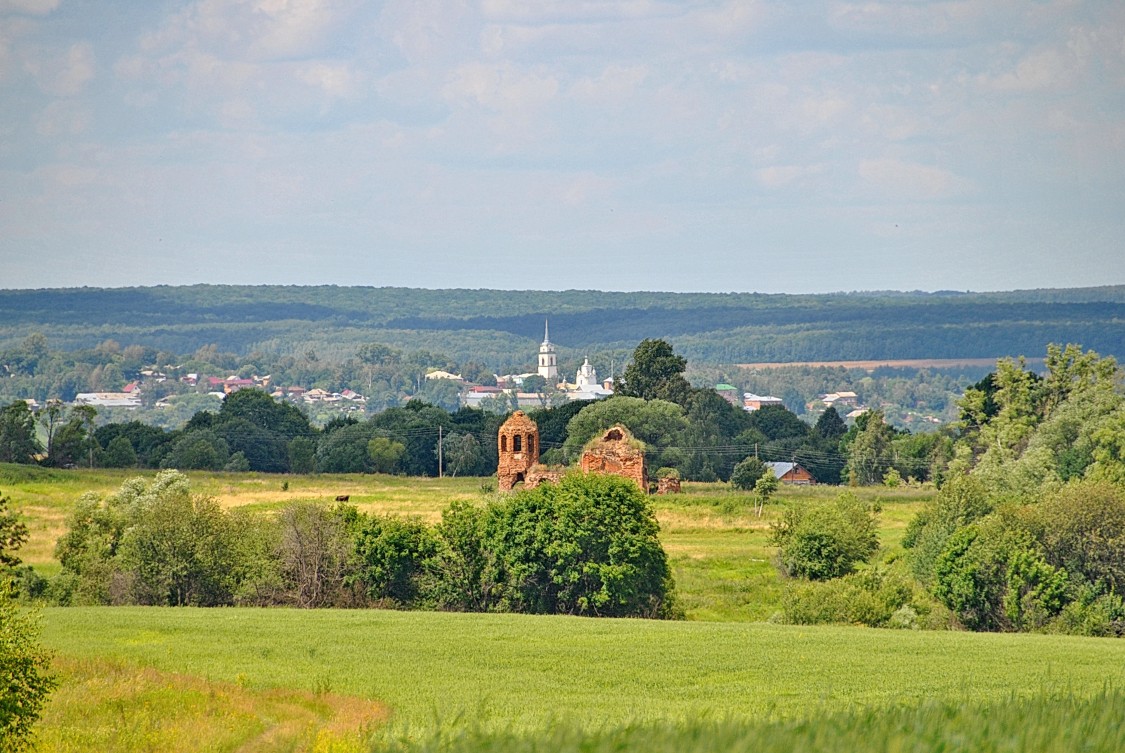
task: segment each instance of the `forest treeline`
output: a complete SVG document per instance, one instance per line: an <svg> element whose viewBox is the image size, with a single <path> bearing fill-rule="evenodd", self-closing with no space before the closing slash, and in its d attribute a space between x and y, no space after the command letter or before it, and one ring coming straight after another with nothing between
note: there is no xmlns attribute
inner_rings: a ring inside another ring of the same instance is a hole
<svg viewBox="0 0 1125 753"><path fill-rule="evenodd" d="M248 387L229 394L212 409L197 410L182 426L171 430L136 420L100 422L95 407L49 401L36 412L23 400L13 401L0 411L0 462L39 463L55 467L129 467L298 473L386 473L419 476L495 474L497 464L496 434L509 409L488 411L468 408L447 409L418 398L365 417L339 414L317 427L297 404ZM889 471L901 479L929 480L951 452L949 432L912 433L891 427L880 409L859 416L850 427L831 406L811 425L780 404L749 412L725 400L713 388L693 386L685 377L687 362L665 341L648 339L637 346L612 398L598 401L574 401L528 410L539 426L543 463L562 466L575 464L589 440L618 423L627 426L646 447L647 462L654 472L661 468L687 480L727 481L745 459L801 463L820 483L835 484L846 478L861 483L879 483ZM873 436L880 444L874 454L852 450L868 447Z"/></svg>
<svg viewBox="0 0 1125 753"><path fill-rule="evenodd" d="M396 287L201 286L106 289L0 290L0 347L10 347L36 331L64 349L90 348L107 339L183 354L209 345L243 355L256 351L292 355L315 350L321 358L333 359L365 342L378 341L397 348L440 351L459 361L475 360L499 371L524 360L526 349L540 339L545 318L562 355L578 357L592 350L625 357L634 343L646 338L664 338L695 363L780 361L995 357L1042 352L1048 342L1079 342L1109 356L1125 354L1125 287L985 293L874 293L807 295L632 293L565 291L427 290Z"/></svg>

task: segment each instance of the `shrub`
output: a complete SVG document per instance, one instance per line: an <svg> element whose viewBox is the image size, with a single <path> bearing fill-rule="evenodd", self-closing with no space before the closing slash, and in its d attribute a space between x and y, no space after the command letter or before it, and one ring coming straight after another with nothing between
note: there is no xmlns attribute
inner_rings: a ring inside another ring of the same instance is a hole
<svg viewBox="0 0 1125 753"><path fill-rule="evenodd" d="M457 611L490 611L501 596L497 563L498 557L486 538L490 514L489 508L476 506L466 501L455 501L442 514L442 520L435 530L435 552L427 564L431 577L428 591L436 606Z"/></svg>
<svg viewBox="0 0 1125 753"><path fill-rule="evenodd" d="M738 463L732 472L730 482L734 488L746 491L753 490L757 481L763 476L766 470L765 464L756 457L750 456Z"/></svg>
<svg viewBox="0 0 1125 753"><path fill-rule="evenodd" d="M908 560L915 575L926 586L932 585L934 566L949 539L957 530L983 517L992 511L992 506L987 497L985 487L975 478L963 475L950 478L942 487L935 499L927 503L923 510L909 522L902 544L908 551Z"/></svg>
<svg viewBox="0 0 1125 753"><path fill-rule="evenodd" d="M830 623L859 624L875 627L916 627L919 613L928 613L929 609L916 597L914 582L901 566L878 567L851 574L825 582L796 582L787 589L782 601L782 613L785 622L793 624L817 624Z"/></svg>
<svg viewBox="0 0 1125 753"><path fill-rule="evenodd" d="M38 626L33 615L21 610L15 603L14 568L21 562L15 553L27 539L27 528L8 509L9 499L0 495L0 752L23 750L30 742L31 730L56 682L49 672L50 656L37 644Z"/></svg>
<svg viewBox="0 0 1125 753"><path fill-rule="evenodd" d="M361 516L352 527L355 550L359 560L357 575L370 599L390 599L401 605L409 605L419 594L424 563L435 554L436 544L432 531L422 522L392 517L374 516Z"/></svg>
<svg viewBox="0 0 1125 753"><path fill-rule="evenodd" d="M1052 565L1066 569L1073 576L1093 584L1103 584L1110 591L1125 597L1125 495L1120 488L1104 482L1076 482L1068 485L1032 509L1031 524L1042 547L1046 558Z"/></svg>
<svg viewBox="0 0 1125 753"><path fill-rule="evenodd" d="M1020 630L1043 627L1065 605L1068 580L1066 572L1050 565L1028 532L1001 515L994 514L959 530L949 539L935 566L934 594L971 630L994 631Z"/></svg>
<svg viewBox="0 0 1125 753"><path fill-rule="evenodd" d="M783 571L788 575L816 580L835 578L851 572L856 564L871 557L878 548L875 511L850 494L843 494L833 501L788 506L780 520L772 525L772 542L780 548L780 560Z"/></svg>
<svg viewBox="0 0 1125 753"><path fill-rule="evenodd" d="M37 644L39 628L34 615L21 610L13 601L7 583L0 586L0 693L0 751L7 753L23 750L30 745L33 725L39 718L50 693L56 687L57 681L49 671L51 656Z"/></svg>
<svg viewBox="0 0 1125 753"><path fill-rule="evenodd" d="M1087 586L1080 589L1075 599L1063 609L1051 627L1054 631L1077 635L1100 637L1125 637L1125 599L1115 593L1101 593L1098 588Z"/></svg>
<svg viewBox="0 0 1125 753"><path fill-rule="evenodd" d="M672 615L672 575L658 537L659 526L644 493L631 481L611 475L574 473L564 476L558 485L551 484L518 493L490 507L485 523L487 547L495 553L500 608L524 612L608 616L668 617Z"/></svg>

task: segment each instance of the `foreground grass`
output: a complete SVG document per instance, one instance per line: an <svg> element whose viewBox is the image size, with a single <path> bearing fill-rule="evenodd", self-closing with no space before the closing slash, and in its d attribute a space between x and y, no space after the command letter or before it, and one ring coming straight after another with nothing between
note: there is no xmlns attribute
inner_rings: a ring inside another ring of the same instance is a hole
<svg viewBox="0 0 1125 753"><path fill-rule="evenodd" d="M651 753L791 753L796 750L805 753L932 753L936 751L970 751L977 753L1117 753L1125 749L1125 694L1107 691L1086 699L1062 692L1029 699L1014 697L988 705L927 702L918 707L889 709L859 709L799 720L763 721L702 720L679 724L636 725L591 731L563 723L526 736L511 732L490 733L471 726L444 734L434 734L419 740L389 741L377 749L395 753L469 753L479 751L498 753L619 753L624 750Z"/></svg>
<svg viewBox="0 0 1125 753"><path fill-rule="evenodd" d="M1125 642L1058 636L889 631L834 627L800 628L791 626L379 611L325 611L225 609L76 608L45 610L45 642L70 660L105 659L172 673L184 673L261 691L279 688L340 694L381 701L390 708L390 731L415 739L472 724L489 733L542 731L559 719L589 729L651 723L687 724L702 719L802 719L861 707L887 709L933 702L986 705L1010 698L1032 698L1064 688L1078 698L1091 697L1105 688L1125 688Z"/></svg>
<svg viewBox="0 0 1125 753"><path fill-rule="evenodd" d="M41 753L160 751L164 753L186 753L190 751L271 751L314 750L365 751L371 732L385 721L387 710L373 701L318 692L285 689L255 690L229 683L96 658L81 659L57 658L53 668L60 682L37 729L35 750Z"/></svg>

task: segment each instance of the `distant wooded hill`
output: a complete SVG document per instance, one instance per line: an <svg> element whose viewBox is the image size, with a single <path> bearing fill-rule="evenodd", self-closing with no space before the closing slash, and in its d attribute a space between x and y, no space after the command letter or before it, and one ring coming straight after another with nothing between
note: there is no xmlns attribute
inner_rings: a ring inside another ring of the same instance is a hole
<svg viewBox="0 0 1125 753"><path fill-rule="evenodd" d="M1007 355L1043 356L1047 343L1080 343L1105 355L1125 356L1125 286L984 293L918 293L884 292L812 295L723 294L645 292L448 290L321 286L196 286L95 289L0 290L0 348L16 344L33 331L46 334L53 348L87 348L107 339L184 354L210 344L235 353L316 353L322 358L349 358L360 343L379 342L405 349L439 351L455 359L494 364L521 364L542 337L544 319L550 319L551 338L564 353L628 352L644 338L664 338L696 363L934 358L990 358Z"/></svg>

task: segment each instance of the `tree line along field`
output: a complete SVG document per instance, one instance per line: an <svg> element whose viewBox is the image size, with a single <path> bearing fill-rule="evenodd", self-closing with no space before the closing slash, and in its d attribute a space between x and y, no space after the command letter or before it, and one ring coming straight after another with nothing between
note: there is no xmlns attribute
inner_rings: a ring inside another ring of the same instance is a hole
<svg viewBox="0 0 1125 753"><path fill-rule="evenodd" d="M758 519L747 495L720 484L687 484L683 495L652 498L687 619L681 622L357 610L87 608L51 608L44 611L44 642L57 652L56 667L64 682L39 725L41 751L88 750L514 750L708 750L715 739L731 750L834 750L825 739L853 750L886 750L882 738L941 743L949 734L975 736L975 750L1066 750L1068 741L1086 739L1090 750L1120 750L1125 645L1118 641L1052 636L785 626L764 623L777 609L782 589L766 530L784 506L836 495L838 488L784 488ZM247 507L267 512L297 499L329 503L341 494L366 511L419 516L433 522L450 500L482 498L482 478L416 479L376 475L288 476L197 472L190 474L194 489L216 497L224 507ZM56 470L0 465L0 486L32 526L24 560L50 573L52 542L62 530L64 516L83 491L111 492L137 472ZM933 492L902 487L861 489L863 498L880 503L881 557L894 557L907 523Z"/></svg>
<svg viewBox="0 0 1125 753"><path fill-rule="evenodd" d="M727 484L685 483L685 494L651 497L676 583L677 600L689 620L768 620L780 606L781 584L769 542L769 526L784 505L812 499L831 499L841 490L830 487L782 487L773 504L765 506L761 518L754 513L753 494L731 489ZM238 507L270 513L294 502L330 503L342 495L363 512L418 518L430 524L438 522L444 509L455 500L484 500L491 480L467 477L437 479L368 474L322 474L314 476L188 471L194 492L213 497L226 509ZM47 577L59 571L53 545L65 530L65 517L83 492L111 493L130 477L155 477L156 471L116 470L61 470L0 463L0 490L10 497L30 529L30 540L20 551L21 559ZM933 491L906 487L894 489L875 487L862 489L863 498L880 502L880 538L887 552L895 551L910 520Z"/></svg>

